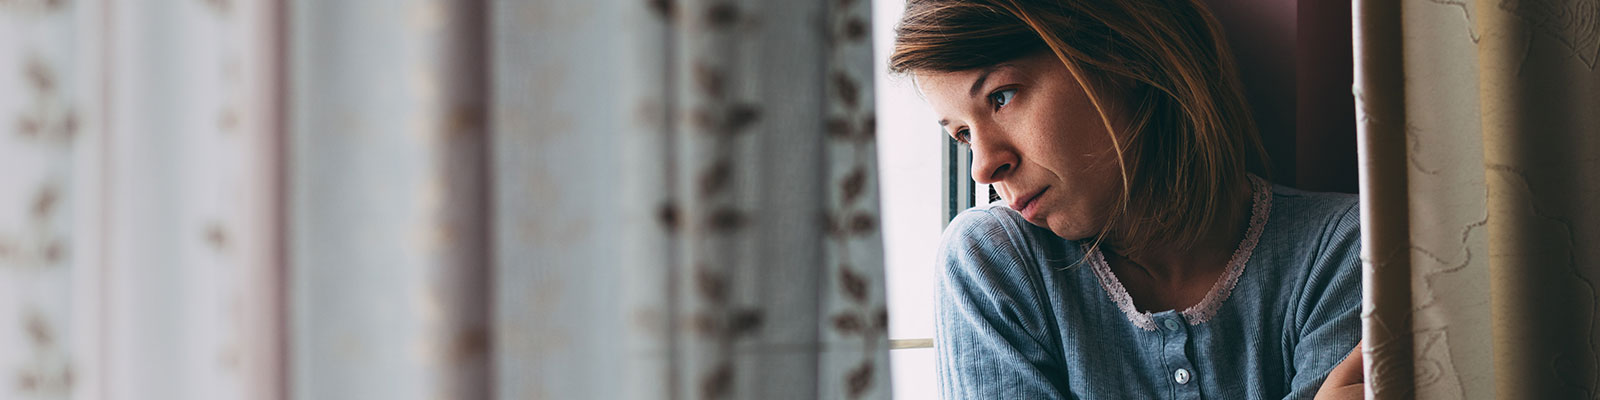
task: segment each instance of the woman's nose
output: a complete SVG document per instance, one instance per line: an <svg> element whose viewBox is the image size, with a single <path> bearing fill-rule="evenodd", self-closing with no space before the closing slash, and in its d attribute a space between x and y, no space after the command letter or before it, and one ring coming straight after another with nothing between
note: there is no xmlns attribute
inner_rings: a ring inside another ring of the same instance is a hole
<svg viewBox="0 0 1600 400"><path fill-rule="evenodd" d="M971 174L973 179L980 184L992 184L1002 180L1015 169L1018 162L1017 154L1002 142L991 140L974 140L970 147L972 154L972 167Z"/></svg>

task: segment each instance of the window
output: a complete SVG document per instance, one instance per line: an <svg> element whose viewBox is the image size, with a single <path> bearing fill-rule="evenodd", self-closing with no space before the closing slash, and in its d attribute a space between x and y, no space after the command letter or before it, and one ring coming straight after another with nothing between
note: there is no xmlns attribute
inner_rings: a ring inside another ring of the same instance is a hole
<svg viewBox="0 0 1600 400"><path fill-rule="evenodd" d="M873 30L878 131L878 161L890 324L892 385L895 397L902 399L937 399L934 352L932 345L934 322L935 259L939 238L945 224L957 213L989 198L989 188L969 179L971 152L944 135L936 117L914 87L910 77L888 75L886 62L892 46L894 26L904 10L904 0L878 0L873 3Z"/></svg>

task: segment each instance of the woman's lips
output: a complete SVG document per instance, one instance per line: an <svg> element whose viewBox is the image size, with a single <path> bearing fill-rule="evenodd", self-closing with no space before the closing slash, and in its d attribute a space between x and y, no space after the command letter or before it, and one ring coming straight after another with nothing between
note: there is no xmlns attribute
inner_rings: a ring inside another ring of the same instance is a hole
<svg viewBox="0 0 1600 400"><path fill-rule="evenodd" d="M1045 193L1050 187L1048 186L1032 194L1014 201L1010 206L1021 214L1024 218L1031 221L1040 209L1036 206L1041 195Z"/></svg>

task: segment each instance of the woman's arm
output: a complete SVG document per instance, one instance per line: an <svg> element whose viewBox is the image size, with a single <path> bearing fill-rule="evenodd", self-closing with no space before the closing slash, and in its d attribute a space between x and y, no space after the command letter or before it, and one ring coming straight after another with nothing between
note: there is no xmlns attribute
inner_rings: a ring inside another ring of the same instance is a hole
<svg viewBox="0 0 1600 400"><path fill-rule="evenodd" d="M1304 291L1298 299L1293 356L1291 392L1286 399L1313 399L1337 365L1347 358L1350 349L1360 342L1360 317L1362 292L1360 254L1359 210L1354 204L1325 229L1322 249L1307 278Z"/></svg>
<svg viewBox="0 0 1600 400"><path fill-rule="evenodd" d="M1316 395L1315 400L1358 400L1364 398L1364 385L1363 354L1359 343L1345 360L1335 367Z"/></svg>
<svg viewBox="0 0 1600 400"><path fill-rule="evenodd" d="M986 209L964 212L955 219L945 233L939 258L940 275L937 293L936 338L937 365L942 397L947 399L1067 399L1066 376L1059 357L1049 350L1046 331L1053 324L1038 270L1024 262L999 216Z"/></svg>

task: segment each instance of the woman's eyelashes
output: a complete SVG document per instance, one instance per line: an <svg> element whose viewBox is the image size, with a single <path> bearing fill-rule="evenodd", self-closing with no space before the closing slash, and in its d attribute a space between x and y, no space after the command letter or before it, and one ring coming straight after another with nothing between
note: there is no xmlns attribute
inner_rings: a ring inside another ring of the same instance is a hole
<svg viewBox="0 0 1600 400"><path fill-rule="evenodd" d="M965 145L969 144L971 134L970 129L963 127L954 132L951 136L960 144Z"/></svg>
<svg viewBox="0 0 1600 400"><path fill-rule="evenodd" d="M988 97L992 107L996 111L1009 104L1016 94L1018 90L1014 89L1003 89L991 93Z"/></svg>
<svg viewBox="0 0 1600 400"><path fill-rule="evenodd" d="M994 91L987 96L993 110L997 111L1010 104L1017 93L1017 89L1013 88ZM971 132L969 128L963 127L953 132L951 135L959 144L965 145L970 144L971 138Z"/></svg>

